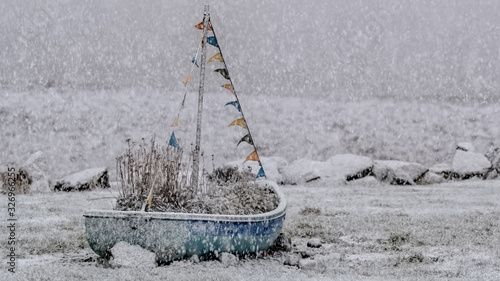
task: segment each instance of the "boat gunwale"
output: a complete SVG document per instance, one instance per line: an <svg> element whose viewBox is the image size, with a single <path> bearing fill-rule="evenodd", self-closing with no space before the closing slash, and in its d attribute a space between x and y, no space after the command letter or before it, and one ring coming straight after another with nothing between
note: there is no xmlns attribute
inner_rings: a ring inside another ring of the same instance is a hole
<svg viewBox="0 0 500 281"><path fill-rule="evenodd" d="M254 182L260 185L269 185L277 195L280 201L277 207L273 210L265 213L248 215L230 215L210 214L190 213L168 212L153 212L131 211L99 210L90 210L85 212L84 217L89 218L128 218L163 219L182 221L205 221L228 222L259 222L273 220L282 217L286 214L287 203L284 195L275 182L268 180L258 180Z"/></svg>

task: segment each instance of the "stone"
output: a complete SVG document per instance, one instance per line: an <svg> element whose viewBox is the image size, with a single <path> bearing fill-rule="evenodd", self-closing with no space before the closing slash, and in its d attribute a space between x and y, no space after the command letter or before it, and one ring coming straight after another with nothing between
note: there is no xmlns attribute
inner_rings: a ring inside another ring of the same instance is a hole
<svg viewBox="0 0 500 281"><path fill-rule="evenodd" d="M235 255L225 252L223 252L218 255L218 259L223 266L225 267L234 266L238 265L239 261L239 260Z"/></svg>
<svg viewBox="0 0 500 281"><path fill-rule="evenodd" d="M438 184L443 182L446 180L444 176L440 175L430 171L427 171L423 176L416 181L416 184L421 185L425 185Z"/></svg>
<svg viewBox="0 0 500 281"><path fill-rule="evenodd" d="M375 177L380 181L386 182L393 185L415 185L415 181L416 181L426 173L428 169L421 165L422 164L401 161L391 160L376 160L372 171Z"/></svg>
<svg viewBox="0 0 500 281"><path fill-rule="evenodd" d="M305 159L300 159L293 162L287 166L280 169L280 171L283 177L283 184L303 184L311 182L319 179L323 176L324 177L323 171L327 168L325 168L326 163L324 162Z"/></svg>
<svg viewBox="0 0 500 281"><path fill-rule="evenodd" d="M369 157L361 156L350 154L339 154L341 155L336 155L327 160L328 166L325 167L328 171L324 171L326 177L335 178L341 177L348 181L357 179L362 178L371 174L374 164L373 160Z"/></svg>
<svg viewBox="0 0 500 281"><path fill-rule="evenodd" d="M487 159L485 155L479 153L471 152L460 150L456 150L452 163L453 177L461 179L467 179L475 176L479 177L483 177L488 171L492 166L491 162Z"/></svg>
<svg viewBox="0 0 500 281"><path fill-rule="evenodd" d="M278 251L283 251L288 252L292 250L292 245L291 238L285 234L284 233L280 233L273 244L270 246L269 250L273 252Z"/></svg>
<svg viewBox="0 0 500 281"><path fill-rule="evenodd" d="M499 173L500 173L500 148L491 148L485 155L485 157L489 160L492 165L491 168L494 169Z"/></svg>
<svg viewBox="0 0 500 281"><path fill-rule="evenodd" d="M281 170L280 171L283 176L284 183L289 184L319 183L321 185L331 185L333 186L370 175L373 167L373 161L367 157L348 154L340 154L332 157L326 161L317 161L304 159L300 159L295 161Z"/></svg>
<svg viewBox="0 0 500 281"><path fill-rule="evenodd" d="M4 170L0 170L0 177L2 181L2 192L6 191L9 184L8 182L9 178L14 178L15 192L19 194L23 194L31 192L51 192L49 174L46 162L46 157L44 153L39 151L30 156L23 164L18 167L12 164L8 166L14 168L15 175L10 177L6 167Z"/></svg>
<svg viewBox="0 0 500 281"><path fill-rule="evenodd" d="M265 172L267 179L275 182L278 184L283 184L283 177L279 170L283 167L287 166L288 162L284 158L278 157L260 157L261 162ZM260 170L260 166L257 161L248 161L243 164L239 161L235 161L224 164L224 166L237 167L239 171L248 170L256 176Z"/></svg>
<svg viewBox="0 0 500 281"><path fill-rule="evenodd" d="M126 242L121 241L116 244L110 251L114 259L109 262L115 266L117 265L125 267L150 268L157 267L156 254L141 247L137 245L132 245Z"/></svg>
<svg viewBox="0 0 500 281"><path fill-rule="evenodd" d="M449 164L445 163L440 163L434 165L429 168L429 171L439 175L441 175L446 179L450 178L453 172L452 168Z"/></svg>
<svg viewBox="0 0 500 281"><path fill-rule="evenodd" d="M92 190L98 187L102 188L106 188L110 187L108 179L108 172L106 167L99 168L94 168L81 171L67 176L57 181L54 187L54 191L75 191Z"/></svg>
<svg viewBox="0 0 500 281"><path fill-rule="evenodd" d="M318 238L311 238L307 243L307 247L312 248L320 248L322 245L322 243L320 239Z"/></svg>
<svg viewBox="0 0 500 281"><path fill-rule="evenodd" d="M284 265L293 266L299 266L300 258L297 254L289 253L284 255L283 263Z"/></svg>
<svg viewBox="0 0 500 281"><path fill-rule="evenodd" d="M305 270L314 270L316 269L318 265L317 261L310 259L303 259L299 261L299 265L298 265L300 269Z"/></svg>
<svg viewBox="0 0 500 281"><path fill-rule="evenodd" d="M189 260L190 261L194 264L198 264L200 261L199 257L197 256L199 255L194 255L190 257Z"/></svg>
<svg viewBox="0 0 500 281"><path fill-rule="evenodd" d="M468 152L475 152L475 147L471 144L467 142L460 142L459 144L458 142L456 149Z"/></svg>

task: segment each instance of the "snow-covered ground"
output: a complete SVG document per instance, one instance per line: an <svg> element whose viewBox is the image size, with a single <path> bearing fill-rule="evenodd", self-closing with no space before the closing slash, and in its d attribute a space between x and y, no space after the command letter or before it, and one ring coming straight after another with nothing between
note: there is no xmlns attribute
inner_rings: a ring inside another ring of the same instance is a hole
<svg viewBox="0 0 500 281"><path fill-rule="evenodd" d="M187 261L175 262L171 265L154 268L111 268L103 266L88 246L85 240L83 212L89 209L111 209L117 193L116 187L106 190L99 189L91 192L26 195L17 196L19 220L18 239L19 249L18 280L191 280L195 279L212 280L325 280L443 280L497 280L500 276L498 223L500 202L499 181L467 181L428 186L416 186L406 187L377 184L368 185L361 180L345 185L336 186L328 185L314 187L296 186L282 186L288 201L288 209L283 232L290 236L294 245L292 255L301 256L306 254L311 256L302 260L314 260L313 266L307 269L284 265L285 252L257 259L242 259L236 264L224 264L217 261L207 261L196 264ZM319 248L306 248L307 241L312 238L319 238L323 245ZM0 277L7 278L5 267L3 263ZM5 241L1 241L2 248L6 248ZM3 212L0 219L6 219Z"/></svg>

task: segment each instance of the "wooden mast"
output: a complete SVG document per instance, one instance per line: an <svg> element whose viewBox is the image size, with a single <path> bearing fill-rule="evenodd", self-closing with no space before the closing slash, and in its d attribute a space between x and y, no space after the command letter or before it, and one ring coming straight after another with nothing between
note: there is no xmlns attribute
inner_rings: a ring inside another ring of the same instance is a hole
<svg viewBox="0 0 500 281"><path fill-rule="evenodd" d="M206 51L207 37L207 31L210 17L209 12L209 6L205 4L204 8L203 29L203 35L201 44L202 48L200 67L200 80L199 89L198 106L197 121L196 140L195 147L193 153L193 169L191 181L193 190L199 191L199 166L201 134L202 115L203 105L204 80L205 72Z"/></svg>

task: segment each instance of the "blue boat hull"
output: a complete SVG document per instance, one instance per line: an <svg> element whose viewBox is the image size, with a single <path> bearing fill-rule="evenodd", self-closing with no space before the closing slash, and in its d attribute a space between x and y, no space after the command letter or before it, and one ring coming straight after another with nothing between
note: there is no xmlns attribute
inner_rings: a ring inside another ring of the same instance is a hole
<svg viewBox="0 0 500 281"><path fill-rule="evenodd" d="M155 253L159 262L166 262L186 258L195 255L201 256L217 252L227 252L239 255L249 254L262 252L272 245L280 233L286 215L286 200L276 184L271 181L258 181L258 183L268 185L277 193L280 198L279 206L273 211L257 215L221 215L174 213L140 212L109 211L103 210L85 212L85 221L87 240L93 251L102 257L109 258L111 254L110 250L116 243L123 241L133 245L138 245Z"/></svg>

